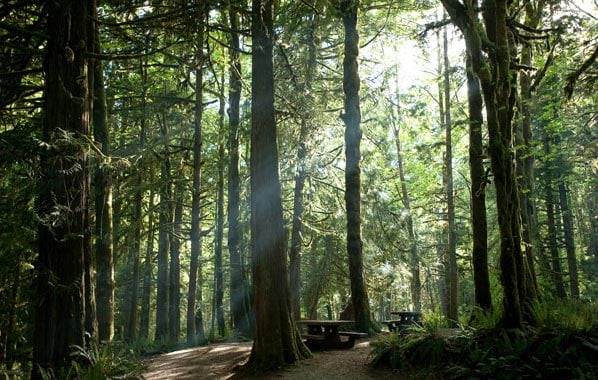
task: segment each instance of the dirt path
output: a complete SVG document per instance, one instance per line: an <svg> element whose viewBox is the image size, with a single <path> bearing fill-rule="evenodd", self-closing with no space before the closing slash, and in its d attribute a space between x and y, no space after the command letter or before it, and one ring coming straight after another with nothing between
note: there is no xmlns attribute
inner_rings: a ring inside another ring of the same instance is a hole
<svg viewBox="0 0 598 380"><path fill-rule="evenodd" d="M178 351L153 357L146 361L147 368L142 378L148 380L167 379L180 379L184 380L197 379L237 379L242 378L235 375L235 368L246 360L251 350L251 342L243 343L227 343L217 344ZM254 377L241 377L244 379L289 379L304 380L337 379L341 380L378 379L402 379L398 373L388 370L375 370L368 367L367 363L369 354L371 350L367 341L360 341L353 349L315 352L312 358L301 361L297 364L280 371L263 374Z"/></svg>

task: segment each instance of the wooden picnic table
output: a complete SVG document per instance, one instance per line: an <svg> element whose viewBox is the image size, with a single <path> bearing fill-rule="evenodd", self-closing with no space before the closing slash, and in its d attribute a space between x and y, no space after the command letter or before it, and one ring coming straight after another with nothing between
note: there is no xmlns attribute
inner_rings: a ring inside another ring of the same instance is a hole
<svg viewBox="0 0 598 380"><path fill-rule="evenodd" d="M398 311L389 313L392 315L398 315L399 317L398 319L394 319L383 321L388 327L390 332L397 331L401 331L406 327L412 325L421 325L421 313L412 311Z"/></svg>
<svg viewBox="0 0 598 380"><path fill-rule="evenodd" d="M307 326L307 334L301 334L306 341L306 343L310 349L342 349L354 347L355 339L367 337L367 334L353 331L340 331L340 326L349 326L355 323L353 320L314 320L302 319L296 323Z"/></svg>

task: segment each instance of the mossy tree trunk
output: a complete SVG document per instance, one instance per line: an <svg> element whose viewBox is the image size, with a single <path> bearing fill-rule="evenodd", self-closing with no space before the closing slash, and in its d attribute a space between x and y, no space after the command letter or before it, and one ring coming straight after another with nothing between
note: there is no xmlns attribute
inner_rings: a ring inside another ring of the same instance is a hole
<svg viewBox="0 0 598 380"><path fill-rule="evenodd" d="M521 230L519 204L519 195L512 153L512 122L514 106L514 88L517 76L510 68L512 55L513 41L507 26L507 20L509 16L507 0L487 0L482 3L483 25L477 19L477 6L469 0L463 3L457 0L441 0L446 10L465 37L467 53L471 61L473 70L480 81L486 109L489 140L488 147L496 192L496 197L500 238L500 250L499 263L501 271L500 279L503 290L503 326L511 328L521 328L523 324L523 306L527 296L525 287L527 274L524 268L520 236Z"/></svg>

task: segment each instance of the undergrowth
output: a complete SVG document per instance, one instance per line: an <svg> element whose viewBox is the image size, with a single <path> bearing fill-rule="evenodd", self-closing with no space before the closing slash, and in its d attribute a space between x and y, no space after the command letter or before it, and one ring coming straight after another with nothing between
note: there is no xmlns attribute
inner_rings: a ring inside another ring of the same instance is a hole
<svg viewBox="0 0 598 380"><path fill-rule="evenodd" d="M44 380L64 379L69 380L93 380L116 379L141 379L140 374L143 368L138 355L133 349L121 343L116 342L108 344L98 344L93 342L86 348L75 345L71 346L70 363L70 367L59 370L58 373L51 369L47 369L37 368Z"/></svg>
<svg viewBox="0 0 598 380"><path fill-rule="evenodd" d="M370 365L389 367L407 373L412 377L452 379L517 379L532 378L555 379L598 379L598 363L595 359L598 355L598 305L594 303L586 304L577 301L538 303L532 306L532 313L535 323L522 330L500 329L496 312L488 313L477 312L469 324L458 329L445 329L436 315L423 321L425 327L411 328L406 332L381 335L371 343Z"/></svg>

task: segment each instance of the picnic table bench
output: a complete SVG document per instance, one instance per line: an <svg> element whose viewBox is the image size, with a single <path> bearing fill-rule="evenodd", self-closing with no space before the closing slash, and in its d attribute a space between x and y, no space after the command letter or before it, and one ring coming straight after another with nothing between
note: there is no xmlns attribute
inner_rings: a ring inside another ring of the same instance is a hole
<svg viewBox="0 0 598 380"><path fill-rule="evenodd" d="M415 325L421 325L421 312L405 311L399 311L397 312L391 312L391 315L398 315L399 318L383 321L384 324L386 324L391 332L399 332L405 329L405 327Z"/></svg>
<svg viewBox="0 0 598 380"><path fill-rule="evenodd" d="M344 349L353 347L356 339L365 338L369 334L352 331L339 331L340 327L354 324L354 321L348 320L304 320L297 321L299 324L307 326L307 334L302 334L302 338L305 339L307 346L311 349Z"/></svg>

